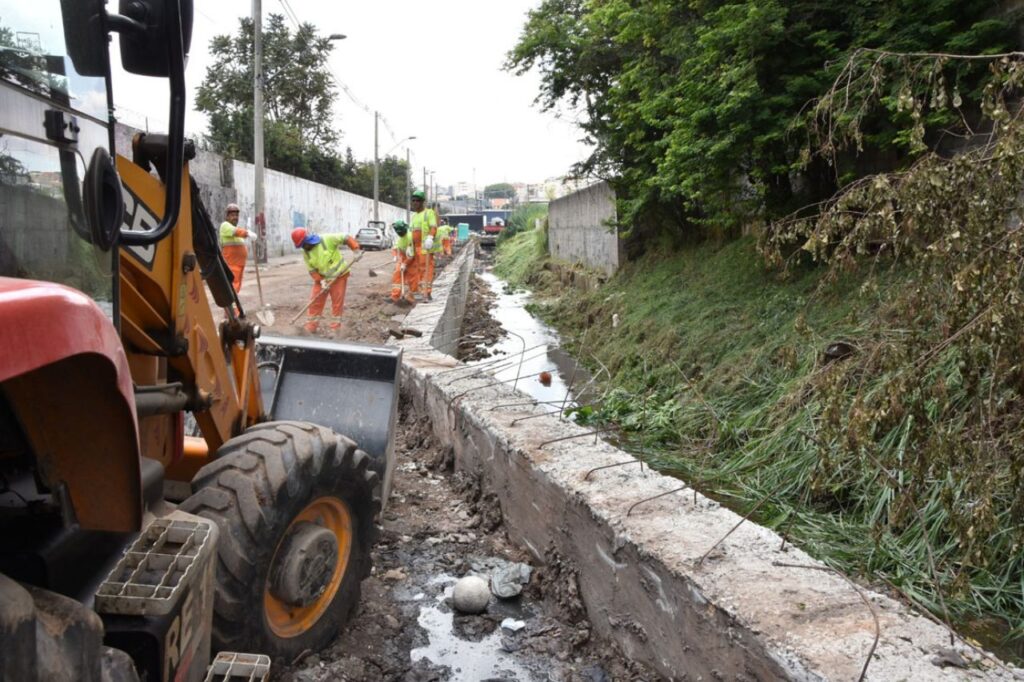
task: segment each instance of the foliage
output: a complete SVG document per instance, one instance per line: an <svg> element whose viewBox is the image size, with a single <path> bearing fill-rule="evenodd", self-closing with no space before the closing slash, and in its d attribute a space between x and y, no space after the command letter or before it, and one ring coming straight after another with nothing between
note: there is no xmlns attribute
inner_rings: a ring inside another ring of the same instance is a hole
<svg viewBox="0 0 1024 682"><path fill-rule="evenodd" d="M514 186L509 183L497 183L495 184L487 185L484 189L483 194L485 199L502 198L511 199L515 197L516 192Z"/></svg>
<svg viewBox="0 0 1024 682"><path fill-rule="evenodd" d="M343 157L334 151L340 135L333 125L333 105L337 95L327 61L333 48L330 40L318 35L313 24L303 24L292 33L281 15L270 14L263 32L265 96L264 148L267 167L372 198L373 162L354 160L350 148ZM215 36L210 42L210 53L215 58L197 92L196 107L209 115L209 133L206 141L214 152L253 162L253 25L250 18L241 18L237 34ZM380 201L405 206L406 163L394 156L380 160Z"/></svg>
<svg viewBox="0 0 1024 682"><path fill-rule="evenodd" d="M794 267L785 279L765 269L751 237L718 246L711 243L649 255L628 264L605 286L594 292L570 290L548 299L542 315L557 326L572 353L594 369L607 368L611 376L586 418L589 423L615 423L624 431L623 444L663 472L676 475L743 513L769 496L756 520L775 529L824 562L873 582L887 581L921 605L943 615L943 601L954 619L1000 618L1014 627L1024 626L1024 557L1020 551L1021 520L1012 509L1022 492L1012 484L1022 451L989 452L969 465L952 455L953 440L930 456L932 444L919 436L937 420L917 424L916 416L892 427L895 416L865 441L857 430L844 430L840 439L828 420L851 415L861 431L868 423L856 415L885 391L891 375L857 369L874 364L876 334L892 339L910 334L905 319L889 312L894 293L920 286L918 274L896 269L831 276L817 269ZM957 363L944 361L931 373L944 377L952 407L963 417L985 405L971 401ZM513 256L505 272L543 286L543 263ZM993 515L995 526L975 526L976 541L962 545L957 525L968 514ZM830 362L825 350L839 340L854 346L855 356ZM940 583L934 584L929 553L933 551ZM918 478L918 466L929 463L931 472ZM985 479L991 487L983 495L976 485ZM842 375L844 392L831 390ZM970 558L981 549L985 562ZM517 246L529 233L509 242ZM847 443L866 447L848 451ZM866 399L855 399L857 386Z"/></svg>
<svg viewBox="0 0 1024 682"><path fill-rule="evenodd" d="M268 152L275 152L271 139L287 140L291 134L311 149L330 147L338 140L332 125L332 107L336 94L327 62L333 47L329 38L318 36L313 24L304 23L292 34L281 15L271 14L263 30L263 58L265 111ZM196 108L210 116L210 136L217 148L251 161L254 86L253 67L253 21L249 18L241 18L237 35L216 35L210 42L210 53L214 60L197 92Z"/></svg>
<svg viewBox="0 0 1024 682"><path fill-rule="evenodd" d="M800 164L809 115L805 103L827 89L851 52L860 46L903 50L998 51L1013 43L1012 21L992 14L989 0L856 0L846 3L823 3L816 0L695 0L686 3L664 0L546 0L530 14L519 41L508 56L506 67L519 74L538 68L541 78L540 105L546 109L568 108L594 146L594 154L575 171L613 179L620 201L620 223L636 231L666 229L678 236L695 223L726 231L757 218L774 219L806 203L830 196L836 188L837 169L818 159L810 165ZM899 162L908 145L896 133L901 112L875 113L863 141L864 156L840 158L843 173L859 174ZM968 66L957 74L960 92L975 90L982 73Z"/></svg>
<svg viewBox="0 0 1024 682"><path fill-rule="evenodd" d="M529 229L521 232L504 241L497 250L495 268L496 274L515 286L521 286L534 283L531 278L546 259L547 253L547 236L546 229Z"/></svg>
<svg viewBox="0 0 1024 682"><path fill-rule="evenodd" d="M546 222L548 211L547 205L539 204L525 204L517 207L509 216L505 226L498 238L499 245L523 231L535 229L537 220L542 220Z"/></svg>

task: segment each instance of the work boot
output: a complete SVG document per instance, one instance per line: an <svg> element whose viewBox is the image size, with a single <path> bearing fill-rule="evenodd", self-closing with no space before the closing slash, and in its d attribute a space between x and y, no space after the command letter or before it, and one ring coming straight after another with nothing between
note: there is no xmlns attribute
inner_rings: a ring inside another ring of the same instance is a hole
<svg viewBox="0 0 1024 682"><path fill-rule="evenodd" d="M329 326L331 333L336 333L341 330L343 324L339 323L331 323Z"/></svg>
<svg viewBox="0 0 1024 682"><path fill-rule="evenodd" d="M307 333L311 334L315 334L318 330L318 324L314 323L306 323L303 328Z"/></svg>

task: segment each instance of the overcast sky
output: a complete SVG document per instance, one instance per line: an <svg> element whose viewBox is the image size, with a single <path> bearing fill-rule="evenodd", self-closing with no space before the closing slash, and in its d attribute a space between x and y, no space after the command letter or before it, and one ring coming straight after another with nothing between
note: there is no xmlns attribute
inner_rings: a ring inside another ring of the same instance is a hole
<svg viewBox="0 0 1024 682"><path fill-rule="evenodd" d="M410 145L417 182L421 181L423 165L435 172L438 185L475 180L478 186L504 181L539 182L549 177L565 175L570 165L586 156L587 148L577 141L581 134L570 122L542 112L531 104L539 89L536 75L517 77L500 69L506 54L518 38L528 10L540 0L429 0L377 0L373 2L325 2L321 0L286 0L300 21L314 23L323 34L342 33L349 37L337 43L329 64L337 78L349 87L359 106L339 89L336 120L344 135L340 147L351 146L357 158L373 158L373 116L362 108L378 109L390 124L394 138L382 124L379 143L382 156L408 135L418 136ZM237 32L239 16L250 16L251 2L239 0L216 3L196 0L195 24L190 59L186 75L191 97L186 127L193 134L206 129L205 116L191 109L195 89L204 77L210 61L207 48L213 35ZM115 73L115 99L122 121L142 127L148 114L151 129L166 128L166 82ZM263 0L263 14L286 14L281 0ZM391 153L404 157L405 143Z"/></svg>

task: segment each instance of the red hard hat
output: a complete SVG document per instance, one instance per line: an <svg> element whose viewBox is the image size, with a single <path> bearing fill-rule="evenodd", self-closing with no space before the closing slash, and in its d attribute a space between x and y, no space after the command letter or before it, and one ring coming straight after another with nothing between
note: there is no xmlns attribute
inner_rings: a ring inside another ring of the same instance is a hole
<svg viewBox="0 0 1024 682"><path fill-rule="evenodd" d="M307 231L303 228L295 228L291 233L291 238L295 247L297 248L301 247L307 235Z"/></svg>

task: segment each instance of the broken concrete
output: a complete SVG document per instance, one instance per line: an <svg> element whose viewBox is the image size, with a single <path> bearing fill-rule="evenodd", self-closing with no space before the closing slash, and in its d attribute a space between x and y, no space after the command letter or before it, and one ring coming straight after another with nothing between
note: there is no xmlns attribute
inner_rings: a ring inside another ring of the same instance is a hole
<svg viewBox="0 0 1024 682"><path fill-rule="evenodd" d="M464 302L460 302L474 259L468 247L435 283L434 302L418 305L406 323L425 332L423 337L398 341L404 349L403 390L420 414L429 415L435 436L453 446L456 469L480 480L486 493L496 495L510 538L529 550L540 563L558 561L562 571L576 572L580 600L597 635L615 641L631 659L651 665L667 678L738 680L856 680L867 664L867 680L1024 679L1023 674L959 642L952 648L969 667L939 666L940 652L951 650L948 630L889 597L858 587L767 529L741 520L740 516L673 479L635 466L623 466L585 475L590 468L632 460L631 456L555 415L513 425L514 419L544 411L540 407L494 407L523 401L523 395L465 367L446 354L459 328ZM627 516L632 505L646 501Z"/></svg>

